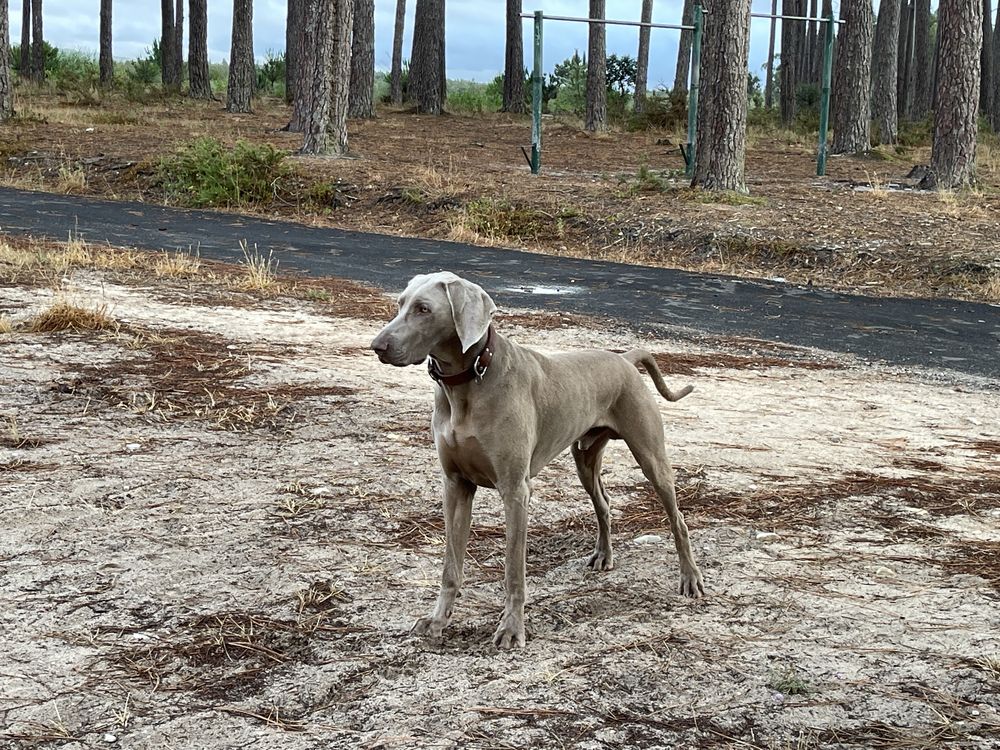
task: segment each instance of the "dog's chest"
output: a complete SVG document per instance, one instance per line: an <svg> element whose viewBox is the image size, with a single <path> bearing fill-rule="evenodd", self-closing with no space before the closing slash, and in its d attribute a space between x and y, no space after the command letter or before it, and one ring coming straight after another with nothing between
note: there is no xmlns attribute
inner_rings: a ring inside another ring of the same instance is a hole
<svg viewBox="0 0 1000 750"><path fill-rule="evenodd" d="M447 472L456 473L479 486L490 487L494 486L495 478L494 468L480 439L470 420L456 421L452 419L450 414L442 414L436 413L434 419L434 438L443 467Z"/></svg>

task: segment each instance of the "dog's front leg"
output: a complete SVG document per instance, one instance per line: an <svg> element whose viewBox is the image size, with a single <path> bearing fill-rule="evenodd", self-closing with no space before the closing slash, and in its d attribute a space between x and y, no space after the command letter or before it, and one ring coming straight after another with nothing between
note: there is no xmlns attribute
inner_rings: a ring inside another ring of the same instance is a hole
<svg viewBox="0 0 1000 750"><path fill-rule="evenodd" d="M451 618L455 601L462 585L464 576L464 561L471 525L472 502L477 487L458 476L449 476L445 474L444 479L443 504L446 545L441 585L436 605L430 615L418 619L411 631L417 634L439 637Z"/></svg>
<svg viewBox="0 0 1000 750"><path fill-rule="evenodd" d="M524 609L526 595L525 588L526 561L527 511L530 495L530 481L526 478L498 487L504 505L506 526L505 588L506 594L504 614L494 636L494 644L501 649L523 648L525 642Z"/></svg>

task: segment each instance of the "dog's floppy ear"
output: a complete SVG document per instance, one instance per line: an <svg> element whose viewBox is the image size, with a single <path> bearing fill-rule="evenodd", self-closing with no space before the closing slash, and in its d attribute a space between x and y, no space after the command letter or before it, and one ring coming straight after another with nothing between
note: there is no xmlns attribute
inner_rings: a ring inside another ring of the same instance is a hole
<svg viewBox="0 0 1000 750"><path fill-rule="evenodd" d="M463 353L467 351L484 336L488 329L491 319L497 308L492 299L480 286L461 278L456 278L444 284L451 308L454 322L462 347Z"/></svg>

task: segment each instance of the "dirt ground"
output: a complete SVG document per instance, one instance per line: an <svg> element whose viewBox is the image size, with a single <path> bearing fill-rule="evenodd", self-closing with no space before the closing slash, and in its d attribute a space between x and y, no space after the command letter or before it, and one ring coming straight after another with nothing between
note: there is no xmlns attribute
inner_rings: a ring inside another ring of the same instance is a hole
<svg viewBox="0 0 1000 750"><path fill-rule="evenodd" d="M443 552L437 465L428 427L433 387L422 368L382 367L365 347L391 309L385 297L349 283L262 279L247 270L147 254L5 244L0 250L0 590L0 748L61 747L336 748L649 748L653 747L852 748L1000 748L1000 441L1000 394L994 384L949 373L887 369L820 352L745 340L652 340L603 324L527 310L502 310L500 331L538 349L647 347L656 353L672 385L695 384L693 395L661 408L684 510L710 595L690 601L675 594L678 570L667 523L623 447L610 447L603 480L612 496L616 569L598 575L584 568L597 529L592 510L566 455L544 470L535 483L529 532L527 648L497 654L489 641L502 605L502 511L495 492L481 490L475 509L466 587L447 634L436 643L410 636L407 628L433 601Z"/></svg>
<svg viewBox="0 0 1000 750"><path fill-rule="evenodd" d="M752 198L714 197L687 189L679 149L682 133L650 131L591 136L572 123L545 119L542 176L530 176L521 148L530 145L530 123L526 118L492 114L432 117L383 108L376 120L351 122L352 159L292 159L293 173L276 188L275 200L239 209L351 229L518 247L536 251L770 278L879 295L949 296L1000 303L1000 141L986 137L978 150L979 188L959 194L912 190L917 180L907 178L913 166L929 162L928 147L878 149L871 158L831 157L826 178L815 177L815 139L783 130L750 132L746 176ZM289 109L275 100L260 101L253 115L227 115L218 104L172 100L141 105L111 100L100 106L80 106L60 97L20 90L17 104L21 118L0 128L0 162L4 182L17 186L159 202L167 199L155 173L160 159L200 136L210 136L231 144L241 138L294 153L301 146L301 136L280 130L289 120Z"/></svg>

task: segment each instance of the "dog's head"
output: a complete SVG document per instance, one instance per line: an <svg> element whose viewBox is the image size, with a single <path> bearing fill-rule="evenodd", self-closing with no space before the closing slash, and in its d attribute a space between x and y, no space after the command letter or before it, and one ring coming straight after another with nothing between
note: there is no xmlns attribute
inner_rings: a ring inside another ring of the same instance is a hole
<svg viewBox="0 0 1000 750"><path fill-rule="evenodd" d="M399 366L423 363L434 351L456 347L465 353L486 334L497 307L489 296L480 286L449 272L414 276L398 299L398 314L379 332L370 345L383 363Z"/></svg>

